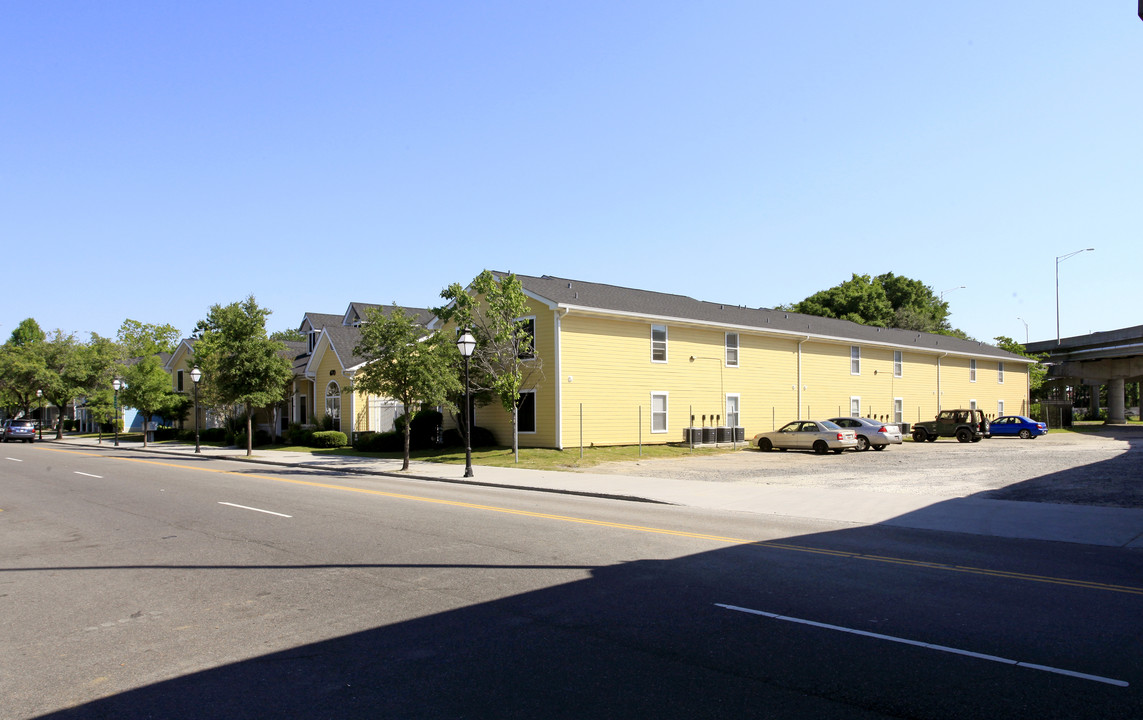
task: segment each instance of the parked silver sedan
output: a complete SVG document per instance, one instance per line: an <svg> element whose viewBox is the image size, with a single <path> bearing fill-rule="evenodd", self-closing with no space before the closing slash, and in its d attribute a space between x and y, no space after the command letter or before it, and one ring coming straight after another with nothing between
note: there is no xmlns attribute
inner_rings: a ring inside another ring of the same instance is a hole
<svg viewBox="0 0 1143 720"><path fill-rule="evenodd" d="M830 421L797 420L789 423L775 431L760 433L754 436L753 441L761 451L794 449L811 450L818 454L824 454L831 450L837 454L846 449L857 447L856 435L853 430L842 428Z"/></svg>
<svg viewBox="0 0 1143 720"><path fill-rule="evenodd" d="M888 444L901 444L903 440L898 424L884 423L873 419L861 417L837 417L829 420L842 428L853 429L857 437L857 449L861 451L868 450L871 446L875 450L883 450Z"/></svg>

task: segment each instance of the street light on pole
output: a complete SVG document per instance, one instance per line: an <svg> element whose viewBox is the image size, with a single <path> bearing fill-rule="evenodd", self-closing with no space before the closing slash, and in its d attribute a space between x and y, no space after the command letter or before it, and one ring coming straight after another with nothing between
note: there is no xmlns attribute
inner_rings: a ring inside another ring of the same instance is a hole
<svg viewBox="0 0 1143 720"><path fill-rule="evenodd" d="M1028 334L1028 323L1020 317L1016 318L1021 321L1024 324L1026 332L1026 336L1025 345L1027 345L1029 337Z"/></svg>
<svg viewBox="0 0 1143 720"><path fill-rule="evenodd" d="M115 434L114 443L115 448L119 446L119 438L118 440L119 429L118 393L123 384L120 379L116 378L112 381L112 385L114 392L114 432Z"/></svg>
<svg viewBox="0 0 1143 720"><path fill-rule="evenodd" d="M194 404L195 426L195 454L201 454L200 444L199 421L198 390L198 385L202 377L202 373L199 367L195 366L190 373L194 386Z"/></svg>
<svg viewBox="0 0 1143 720"><path fill-rule="evenodd" d="M468 478L473 477L471 454L471 429L472 421L470 405L469 359L476 347L476 340L466 329L457 342L458 349L464 358L465 376L465 412L464 421L466 432L465 442L466 446L466 463L464 477Z"/></svg>
<svg viewBox="0 0 1143 720"><path fill-rule="evenodd" d="M940 292L940 301L942 302L945 295L959 289L965 289L966 286L961 285L963 286L959 286L945 290Z"/></svg>
<svg viewBox="0 0 1143 720"><path fill-rule="evenodd" d="M1059 291L1059 265L1062 261L1084 252L1090 251L1094 251L1094 248L1086 248L1069 253L1055 258L1056 266L1055 274L1056 296L1056 314L1057 336L1057 345L1061 343L1060 336L1060 314Z"/></svg>

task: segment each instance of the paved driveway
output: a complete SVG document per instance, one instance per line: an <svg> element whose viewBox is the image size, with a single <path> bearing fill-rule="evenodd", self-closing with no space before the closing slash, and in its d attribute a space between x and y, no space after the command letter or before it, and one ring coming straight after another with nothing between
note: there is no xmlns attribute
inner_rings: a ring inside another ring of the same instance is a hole
<svg viewBox="0 0 1143 720"><path fill-rule="evenodd" d="M917 493L951 496L975 496L995 499L1143 508L1143 426L1101 428L1098 432L1052 433L1034 440L995 438L964 444L946 438L933 443L904 442L881 451L852 452L820 456L801 452L762 452L752 448L725 455L625 463L611 463L591 468L590 472L721 482L848 489L895 493Z"/></svg>

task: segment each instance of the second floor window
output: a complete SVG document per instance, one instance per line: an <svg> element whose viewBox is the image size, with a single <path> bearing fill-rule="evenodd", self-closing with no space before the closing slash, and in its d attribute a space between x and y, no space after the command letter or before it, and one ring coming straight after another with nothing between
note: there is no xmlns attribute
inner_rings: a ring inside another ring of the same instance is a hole
<svg viewBox="0 0 1143 720"><path fill-rule="evenodd" d="M728 332L725 336L725 364L729 367L737 367L739 363L739 337L738 333L732 333Z"/></svg>
<svg viewBox="0 0 1143 720"><path fill-rule="evenodd" d="M667 327L664 325L651 325L651 356L652 362L659 362L663 363L667 362Z"/></svg>
<svg viewBox="0 0 1143 720"><path fill-rule="evenodd" d="M894 377L902 377L903 373L903 356L902 351L894 351L893 366L893 373Z"/></svg>
<svg viewBox="0 0 1143 720"><path fill-rule="evenodd" d="M851 346L850 359L850 371L852 375L860 375L860 370L861 354L859 346Z"/></svg>
<svg viewBox="0 0 1143 720"><path fill-rule="evenodd" d="M517 356L521 359L531 359L535 357L535 317L527 317L516 320L517 327L515 339L517 352Z"/></svg>
<svg viewBox="0 0 1143 720"><path fill-rule="evenodd" d="M1003 384L1004 382L1004 363L999 361L998 366L998 383Z"/></svg>
<svg viewBox="0 0 1143 720"><path fill-rule="evenodd" d="M974 358L970 360L969 375L969 382L976 382L977 378L977 362Z"/></svg>

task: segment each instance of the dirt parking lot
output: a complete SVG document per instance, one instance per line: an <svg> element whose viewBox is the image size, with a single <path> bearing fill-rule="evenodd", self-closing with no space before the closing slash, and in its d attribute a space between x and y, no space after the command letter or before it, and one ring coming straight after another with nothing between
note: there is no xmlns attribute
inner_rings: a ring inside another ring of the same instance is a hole
<svg viewBox="0 0 1143 720"><path fill-rule="evenodd" d="M946 438L933 443L917 443L907 439L884 450L821 455L795 451L762 453L753 447L725 455L607 464L591 468L593 472L685 479L701 481L825 487L895 493L918 493L955 497L974 496L1008 500L1143 508L1143 426L1103 427L1096 431L1051 433L1034 440L990 438L977 443L961 443Z"/></svg>

